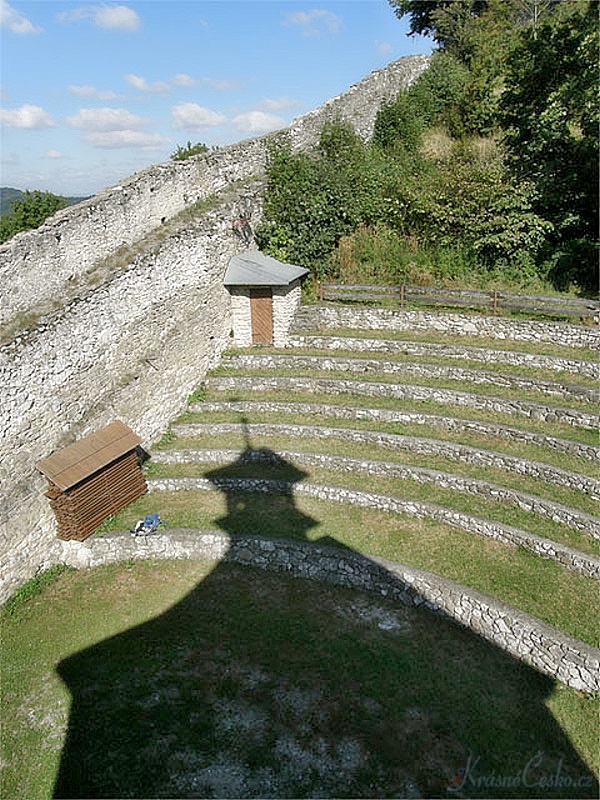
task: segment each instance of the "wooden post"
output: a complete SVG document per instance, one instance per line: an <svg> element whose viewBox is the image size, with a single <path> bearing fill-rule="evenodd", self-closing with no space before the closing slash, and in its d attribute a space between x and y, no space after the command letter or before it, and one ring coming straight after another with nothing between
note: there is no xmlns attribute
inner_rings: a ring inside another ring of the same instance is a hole
<svg viewBox="0 0 600 800"><path fill-rule="evenodd" d="M404 308L405 302L405 287L404 282L401 286L400 301L401 299L401 308Z"/></svg>
<svg viewBox="0 0 600 800"><path fill-rule="evenodd" d="M495 288L494 292L493 307L493 311L494 315L497 315L497 291Z"/></svg>

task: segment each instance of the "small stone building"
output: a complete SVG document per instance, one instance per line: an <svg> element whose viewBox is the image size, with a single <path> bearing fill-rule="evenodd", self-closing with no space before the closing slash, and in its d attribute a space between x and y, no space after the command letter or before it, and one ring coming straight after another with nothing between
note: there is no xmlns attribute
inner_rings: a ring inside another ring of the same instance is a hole
<svg viewBox="0 0 600 800"><path fill-rule="evenodd" d="M257 250L249 250L231 258L223 281L230 293L233 324L234 346L239 347L246 347L256 344L272 344L279 347L286 346L291 324L301 299L301 279L309 272L305 268L283 263Z"/></svg>

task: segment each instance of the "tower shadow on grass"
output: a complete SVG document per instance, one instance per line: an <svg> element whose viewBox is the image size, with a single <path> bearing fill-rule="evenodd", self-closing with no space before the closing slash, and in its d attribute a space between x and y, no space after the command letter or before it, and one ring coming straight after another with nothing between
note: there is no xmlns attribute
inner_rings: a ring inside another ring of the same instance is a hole
<svg viewBox="0 0 600 800"><path fill-rule="evenodd" d="M447 619L352 590L328 586L235 564L235 533L279 536L290 533L301 543L319 522L296 508L292 487L307 475L272 451L254 449L249 441L237 461L207 474L227 499L227 515L217 522L232 538L230 552L179 602L160 615L63 660L56 669L72 695L71 715L54 792L55 798L139 797L597 797L597 784L544 704L554 683ZM260 463L264 476L286 483L269 484L269 492L241 492L234 482ZM321 545L343 546L329 538L321 538ZM559 787L548 782L557 773L563 780Z"/></svg>

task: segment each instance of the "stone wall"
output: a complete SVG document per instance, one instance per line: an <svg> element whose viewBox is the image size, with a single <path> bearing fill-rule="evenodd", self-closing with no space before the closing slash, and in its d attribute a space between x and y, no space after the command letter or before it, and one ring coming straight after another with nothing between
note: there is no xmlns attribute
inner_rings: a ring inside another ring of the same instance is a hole
<svg viewBox="0 0 600 800"><path fill-rule="evenodd" d="M301 349L307 348L331 351L373 352L419 356L440 356L467 361L471 360L491 364L505 364L584 375L596 379L600 378L600 365L595 361L591 361L530 353L446 344L344 336L308 335L302 336L296 335L290 337L288 346Z"/></svg>
<svg viewBox="0 0 600 800"><path fill-rule="evenodd" d="M598 430L599 416L593 412L533 402L512 397L506 398L429 386L371 381L364 381L319 377L263 376L258 383L254 377L241 375L228 377L214 377L209 379L211 388L217 391L288 391L305 394L329 394L336 395L349 394L373 397L405 399L418 402L428 400L441 404L483 409L554 423L558 422L573 426L594 430Z"/></svg>
<svg viewBox="0 0 600 800"><path fill-rule="evenodd" d="M254 401L237 401L206 402L191 404L190 409L196 413L216 411L234 411L244 414L269 413L290 414L296 417L307 416L338 419L357 419L387 422L399 422L404 424L430 426L444 430L468 432L536 445L565 453L594 462L600 461L600 448L590 444L498 424L420 412L397 409L357 407L338 404L281 402L268 400Z"/></svg>
<svg viewBox="0 0 600 800"><path fill-rule="evenodd" d="M220 435L239 434L244 431L253 436L284 436L301 439L312 438L319 440L336 440L371 445L398 450L406 450L428 456L439 456L453 460L504 470L531 477L587 494L596 499L600 499L600 479L570 471L542 462L534 461L498 451L478 448L448 441L375 431L346 428L333 428L317 425L250 423L243 427L238 423L191 423L174 425L172 429L178 437L185 438L206 435ZM261 383L268 382L269 378L260 378Z"/></svg>
<svg viewBox="0 0 600 800"><path fill-rule="evenodd" d="M139 255L125 270L115 273L111 280L82 300L75 300L32 333L15 339L0 350L0 373L4 390L0 417L0 476L3 498L0 510L0 568L4 596L35 573L54 534L54 519L44 495L44 482L33 466L38 459L117 418L123 420L149 444L162 434L173 417L182 410L190 394L230 341L231 320L228 294L222 283L228 261L240 246L231 230L227 200L222 205L164 240L155 253Z"/></svg>
<svg viewBox="0 0 600 800"><path fill-rule="evenodd" d="M5 325L35 308L47 312L77 294L88 273L102 260L121 247L131 245L182 210L213 193L263 172L265 166L268 142L277 134L271 134L220 148L184 161L155 165L77 205L58 212L39 229L19 234L0 247L0 280L3 290L0 300L0 324ZM363 137L371 136L378 107L396 97L401 88L407 88L429 64L429 56L408 56L372 73L341 95L329 101L318 109L296 119L288 129L293 148L302 149L315 145L323 123L338 116L351 122Z"/></svg>
<svg viewBox="0 0 600 800"><path fill-rule="evenodd" d="M366 330L431 331L461 335L490 337L501 340L547 342L557 345L591 349L597 352L600 347L600 329L563 323L527 321L506 318L392 309L376 309L321 305L304 307L296 322L296 332L343 328Z"/></svg>
<svg viewBox="0 0 600 800"><path fill-rule="evenodd" d="M59 212L37 230L21 233L0 247L0 319L5 343L0 349L0 378L4 392L0 413L0 480L2 487L0 510L0 602L47 563L54 532L54 521L35 462L65 444L119 417L149 443L159 437L230 341L230 298L222 283L228 260L242 247L231 231L234 206L247 191L253 192L256 212L260 217L261 187L252 178L263 173L271 134L215 150L186 161L156 165L74 207ZM346 93L294 122L289 132L294 148L304 148L314 143L323 122L338 115L356 124L362 136L370 134L379 104L392 99L427 67L427 57L408 57L370 75ZM206 201L202 215L188 216L198 200Z"/></svg>
<svg viewBox="0 0 600 800"><path fill-rule="evenodd" d="M590 693L600 691L600 650L578 640L533 617L489 596L428 572L378 558L318 544L240 535L233 536L217 531L172 530L145 537L137 537L116 533L90 539L83 543L56 541L54 557L79 569L130 559L159 558L201 558L226 560L315 580L376 593L405 604L424 607L457 622L533 668L578 690Z"/></svg>
<svg viewBox="0 0 600 800"><path fill-rule="evenodd" d="M266 494L278 493L304 495L321 500L391 512L421 519L427 518L517 547L522 547L590 578L600 579L600 559L581 552L561 543L507 525L426 502L351 488L303 482L295 484L282 480L261 478L234 478L210 479L199 477L152 478L149 483L150 491L211 491L217 488L226 492L262 492Z"/></svg>
<svg viewBox="0 0 600 800"><path fill-rule="evenodd" d="M276 347L284 347L288 344L290 329L295 315L301 300L301 283L299 278L286 287L273 287L273 342Z"/></svg>

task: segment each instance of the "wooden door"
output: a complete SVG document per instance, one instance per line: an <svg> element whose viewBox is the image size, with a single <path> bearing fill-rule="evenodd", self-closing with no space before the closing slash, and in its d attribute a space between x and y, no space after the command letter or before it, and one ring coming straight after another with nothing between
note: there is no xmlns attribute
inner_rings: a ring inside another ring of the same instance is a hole
<svg viewBox="0 0 600 800"><path fill-rule="evenodd" d="M252 327L252 340L253 344L272 344L273 340L273 313L272 292L271 288L251 288L250 293L251 323Z"/></svg>

